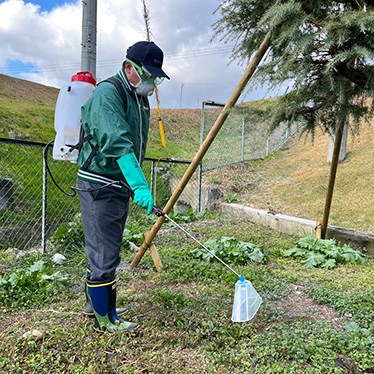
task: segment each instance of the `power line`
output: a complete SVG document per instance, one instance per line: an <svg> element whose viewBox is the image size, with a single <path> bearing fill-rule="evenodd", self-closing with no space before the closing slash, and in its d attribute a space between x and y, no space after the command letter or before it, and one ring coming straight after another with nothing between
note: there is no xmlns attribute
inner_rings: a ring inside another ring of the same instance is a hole
<svg viewBox="0 0 374 374"><path fill-rule="evenodd" d="M205 48L193 50L189 50L171 53L165 53L165 60L172 61L184 59L199 58L215 55L222 54L227 54L232 52L232 46L225 46L221 47ZM28 66L6 67L0 67L0 72L10 72L14 73L29 72L39 72L42 70L46 72L58 70L79 70L81 63L79 62L68 62L70 63L57 64L37 65L32 67ZM123 62L123 58L119 59L98 60L97 65L99 68L115 66L119 65Z"/></svg>

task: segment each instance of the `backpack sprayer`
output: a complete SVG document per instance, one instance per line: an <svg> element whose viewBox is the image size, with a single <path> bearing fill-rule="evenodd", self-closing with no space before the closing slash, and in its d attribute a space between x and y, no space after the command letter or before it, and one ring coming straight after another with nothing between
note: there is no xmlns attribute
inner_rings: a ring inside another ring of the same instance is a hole
<svg viewBox="0 0 374 374"><path fill-rule="evenodd" d="M52 180L58 189L63 193L69 196L75 196L77 188L72 186L73 193L68 193L60 187L53 176L48 164L48 148L53 143L53 157L55 160L66 161L73 163L77 163L79 152L84 142L91 139L90 135L85 138L81 124L81 108L86 101L91 97L96 87L96 81L91 72L87 71L82 71L72 76L70 83L63 86L60 91L56 103L54 125L56 133L55 139L49 142L44 149L44 157L46 168ZM125 94L120 91L120 84L115 78L108 78L106 81L114 84L126 106ZM116 182L115 181L93 189L83 191L93 191L105 188Z"/></svg>
<svg viewBox="0 0 374 374"><path fill-rule="evenodd" d="M96 81L90 71L83 71L73 75L70 82L62 87L59 93L56 104L54 122L54 126L56 133L55 139L48 142L43 151L43 156L46 169L56 187L64 194L70 196L76 196L75 187L71 187L74 193L68 193L61 188L53 176L48 164L48 150L51 144L53 144L53 156L54 160L69 161L76 164L79 153L79 148L78 146L81 142L81 107L91 96L96 87Z"/></svg>
<svg viewBox="0 0 374 374"><path fill-rule="evenodd" d="M76 163L80 151L73 147L78 144L80 140L81 120L81 106L91 97L96 85L96 81L90 71L82 71L72 76L70 83L62 87L59 93L56 104L54 125L56 133L53 150L53 158L56 160L62 160Z"/></svg>

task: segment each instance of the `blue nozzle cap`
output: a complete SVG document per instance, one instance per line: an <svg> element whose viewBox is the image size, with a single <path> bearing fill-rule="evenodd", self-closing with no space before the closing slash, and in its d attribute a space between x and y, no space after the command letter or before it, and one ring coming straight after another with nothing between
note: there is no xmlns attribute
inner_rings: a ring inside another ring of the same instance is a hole
<svg viewBox="0 0 374 374"><path fill-rule="evenodd" d="M245 281L245 279L243 275L240 275L239 278L240 281L243 282Z"/></svg>

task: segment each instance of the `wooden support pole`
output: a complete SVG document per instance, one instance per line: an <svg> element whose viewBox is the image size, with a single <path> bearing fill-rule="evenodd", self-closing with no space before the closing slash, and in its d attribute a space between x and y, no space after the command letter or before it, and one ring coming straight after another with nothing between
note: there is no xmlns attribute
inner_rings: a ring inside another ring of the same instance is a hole
<svg viewBox="0 0 374 374"><path fill-rule="evenodd" d="M159 257L158 252L155 245L152 243L149 248L151 253L152 258L156 268L157 273L162 271L162 265L161 260Z"/></svg>
<svg viewBox="0 0 374 374"><path fill-rule="evenodd" d="M150 249L151 255L156 268L157 273L162 271L162 263L157 251L156 247L152 241L153 239L153 237L151 237L149 232L146 232L145 234L144 232L145 242Z"/></svg>
<svg viewBox="0 0 374 374"><path fill-rule="evenodd" d="M325 239L327 234L327 230L328 222L332 200L337 170L338 165L339 161L339 157L342 140L345 120L340 121L338 129L336 133L334 148L331 165L329 181L326 196L324 211L321 230L321 238Z"/></svg>
<svg viewBox="0 0 374 374"><path fill-rule="evenodd" d="M263 41L260 46L229 99L224 107L197 153L179 183L176 189L170 198L163 210L167 214L169 214L172 208L183 191L186 185L201 162L205 154L221 128L229 114L230 109L234 107L241 94L270 45L270 34L268 34ZM149 240L144 241L132 262L129 268L135 268L158 232L166 217L159 217L149 234Z"/></svg>
<svg viewBox="0 0 374 374"><path fill-rule="evenodd" d="M317 239L321 239L322 231L322 221L319 217L316 222L315 233L315 238Z"/></svg>

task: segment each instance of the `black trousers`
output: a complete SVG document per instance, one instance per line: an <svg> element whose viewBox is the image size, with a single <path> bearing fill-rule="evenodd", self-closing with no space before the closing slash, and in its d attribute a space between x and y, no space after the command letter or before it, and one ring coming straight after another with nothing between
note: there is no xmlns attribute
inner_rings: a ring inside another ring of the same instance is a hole
<svg viewBox="0 0 374 374"><path fill-rule="evenodd" d="M88 261L91 271L90 280L97 282L105 282L113 280L115 276L116 269L120 263L120 252L125 224L127 217L129 206L130 192L120 190L113 187L106 187L100 190L95 190L101 185L77 179L77 188L85 190L93 190L95 191L84 192L78 191L81 207L82 218L85 237L85 243Z"/></svg>

